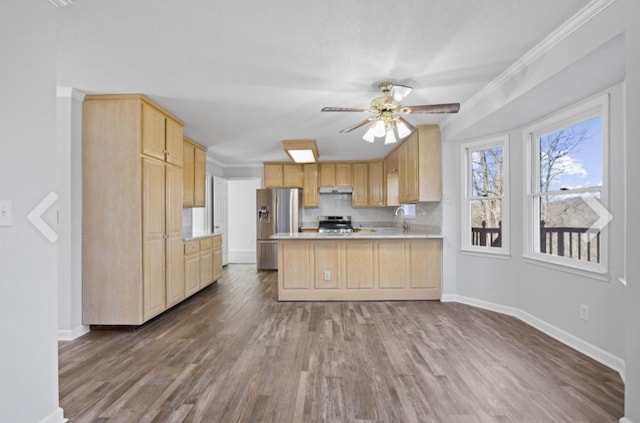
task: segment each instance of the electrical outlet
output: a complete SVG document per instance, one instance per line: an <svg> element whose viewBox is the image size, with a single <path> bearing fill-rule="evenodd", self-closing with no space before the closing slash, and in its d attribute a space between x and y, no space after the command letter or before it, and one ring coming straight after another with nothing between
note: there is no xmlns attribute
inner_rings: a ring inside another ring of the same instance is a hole
<svg viewBox="0 0 640 423"><path fill-rule="evenodd" d="M587 305L583 304L581 304L580 307L580 318L583 320L587 321L589 317L589 308Z"/></svg>
<svg viewBox="0 0 640 423"><path fill-rule="evenodd" d="M325 270L324 273L324 280L326 281L330 281L331 279L331 271L327 270Z"/></svg>
<svg viewBox="0 0 640 423"><path fill-rule="evenodd" d="M0 201L0 226L12 226L12 205L11 201Z"/></svg>

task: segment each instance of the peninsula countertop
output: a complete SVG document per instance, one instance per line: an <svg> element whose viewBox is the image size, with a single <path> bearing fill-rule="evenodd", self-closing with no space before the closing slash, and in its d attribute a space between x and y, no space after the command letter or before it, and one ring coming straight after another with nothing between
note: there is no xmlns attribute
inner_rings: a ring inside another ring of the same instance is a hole
<svg viewBox="0 0 640 423"><path fill-rule="evenodd" d="M215 236L221 235L224 233L221 231L217 231L213 232L187 232L183 233L183 241L186 241L184 242Z"/></svg>
<svg viewBox="0 0 640 423"><path fill-rule="evenodd" d="M443 239L442 234L419 232L404 232L401 230L394 230L384 229L386 230L364 231L355 231L351 233L321 233L315 232L277 233L271 236L271 239L282 240L305 240L328 239L407 239L411 238L422 239Z"/></svg>

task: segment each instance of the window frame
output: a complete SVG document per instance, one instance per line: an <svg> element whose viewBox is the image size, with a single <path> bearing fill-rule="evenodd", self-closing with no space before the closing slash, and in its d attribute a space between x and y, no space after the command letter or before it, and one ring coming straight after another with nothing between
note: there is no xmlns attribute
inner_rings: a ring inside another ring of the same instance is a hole
<svg viewBox="0 0 640 423"><path fill-rule="evenodd" d="M510 171L509 164L509 134L504 134L462 143L460 149L462 168L461 179L462 183L461 220L461 252L485 254L493 256L510 256L510 230L509 175ZM502 147L503 175L502 197L480 198L471 196L473 175L471 155L473 151ZM471 238L472 233L471 214L471 202L480 199L490 199L492 198L501 199L501 247L481 246L473 245Z"/></svg>
<svg viewBox="0 0 640 423"><path fill-rule="evenodd" d="M568 106L530 125L523 130L523 138L525 142L524 166L525 172L524 178L525 188L523 197L524 201L525 227L523 257L545 265L554 267L564 270L594 273L604 275L608 272L608 231L607 224L600 232L600 239L599 264L572 258L543 253L539 252L540 235L539 230L539 211L536 205L539 197L551 195L559 195L580 194L594 192L600 192L600 202L604 208L609 209L609 156L610 116L609 93ZM540 186L540 137L556 132L598 116L602 118L602 185L600 189L593 187L567 190L542 192Z"/></svg>

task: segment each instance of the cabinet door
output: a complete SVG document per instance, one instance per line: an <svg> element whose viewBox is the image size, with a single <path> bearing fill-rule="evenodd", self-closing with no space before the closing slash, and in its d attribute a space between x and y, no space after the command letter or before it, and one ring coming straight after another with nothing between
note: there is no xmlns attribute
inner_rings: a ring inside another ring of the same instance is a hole
<svg viewBox="0 0 640 423"><path fill-rule="evenodd" d="M304 170L303 207L308 208L315 208L319 207L318 175L318 164L304 164Z"/></svg>
<svg viewBox="0 0 640 423"><path fill-rule="evenodd" d="M400 205L398 196L399 184L399 152L397 149L385 159L385 172L386 180L385 184L386 198L386 206L396 206Z"/></svg>
<svg viewBox="0 0 640 423"><path fill-rule="evenodd" d="M179 302L185 298L184 270L182 228L183 169L177 166L169 165L165 165L165 222L167 239L166 240L166 285L167 307L171 306Z"/></svg>
<svg viewBox="0 0 640 423"><path fill-rule="evenodd" d="M322 242L316 241L313 245L313 261L315 269L314 284L314 289L338 289L342 286L341 259L341 247L342 243L336 243L329 241Z"/></svg>
<svg viewBox="0 0 640 423"><path fill-rule="evenodd" d="M322 163L319 165L320 179L320 187L336 187L336 165L333 163Z"/></svg>
<svg viewBox="0 0 640 423"><path fill-rule="evenodd" d="M372 289L374 286L374 250L373 241L364 240L346 241L346 258L345 262L346 270L346 284L348 289Z"/></svg>
<svg viewBox="0 0 640 423"><path fill-rule="evenodd" d="M165 273L165 166L163 162L151 159L142 158L142 185L143 209L142 222L143 232L142 236L143 242L143 317L146 321L166 309Z"/></svg>
<svg viewBox="0 0 640 423"><path fill-rule="evenodd" d="M410 263L409 288L426 288L433 291L433 295L431 299L440 299L441 271L441 240L437 239L430 239L426 240L412 240L406 241L408 245Z"/></svg>
<svg viewBox="0 0 640 423"><path fill-rule="evenodd" d="M279 188L283 187L283 168L282 164L265 163L263 164L264 170L264 174L263 183L265 188Z"/></svg>
<svg viewBox="0 0 640 423"><path fill-rule="evenodd" d="M214 264L213 259L213 248L207 248L200 251L200 288L204 287L210 284L214 281L214 273L213 268Z"/></svg>
<svg viewBox="0 0 640 423"><path fill-rule="evenodd" d="M399 199L401 203L414 203L419 200L418 173L418 133L414 132L401 146L399 150L400 155L399 160Z"/></svg>
<svg viewBox="0 0 640 423"><path fill-rule="evenodd" d="M405 239L399 239L397 240L387 240L376 242L376 249L375 251L378 268L378 287L381 289L400 289L405 288L406 275L406 268Z"/></svg>
<svg viewBox="0 0 640 423"><path fill-rule="evenodd" d="M368 200L369 206L376 206L380 207L385 205L384 191L384 168L382 159L375 161L369 162L368 194Z"/></svg>
<svg viewBox="0 0 640 423"><path fill-rule="evenodd" d="M336 163L336 182L335 186L348 186L348 187L352 186L351 173L351 163Z"/></svg>
<svg viewBox="0 0 640 423"><path fill-rule="evenodd" d="M368 206L368 163L354 163L352 167L353 173L353 182L352 205L354 207L364 207Z"/></svg>
<svg viewBox="0 0 640 423"><path fill-rule="evenodd" d="M194 207L195 202L194 195L194 188L195 156L195 146L191 143L185 140L183 142L183 207Z"/></svg>
<svg viewBox="0 0 640 423"><path fill-rule="evenodd" d="M194 207L205 207L205 190L206 182L205 184L206 172L206 150L200 148L196 146L195 148L194 171Z"/></svg>
<svg viewBox="0 0 640 423"><path fill-rule="evenodd" d="M213 248L213 281L215 281L222 277L223 270L222 257L222 247L218 246Z"/></svg>
<svg viewBox="0 0 640 423"><path fill-rule="evenodd" d="M304 184L304 174L303 165L299 164L283 164L283 186L286 188L303 188Z"/></svg>
<svg viewBox="0 0 640 423"><path fill-rule="evenodd" d="M184 256L185 284L185 296L187 297L197 292L200 288L200 256L199 252L195 252L197 253L186 255Z"/></svg>
<svg viewBox="0 0 640 423"><path fill-rule="evenodd" d="M165 141L166 151L166 162L179 166L183 166L183 126L178 122L170 118L166 118L166 137Z"/></svg>
<svg viewBox="0 0 640 423"><path fill-rule="evenodd" d="M145 103L142 103L142 154L165 161L165 115L155 108Z"/></svg>

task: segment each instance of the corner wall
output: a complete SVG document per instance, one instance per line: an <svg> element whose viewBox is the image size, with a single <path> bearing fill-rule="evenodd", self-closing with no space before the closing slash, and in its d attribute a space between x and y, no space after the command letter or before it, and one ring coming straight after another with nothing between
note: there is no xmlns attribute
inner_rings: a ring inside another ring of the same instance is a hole
<svg viewBox="0 0 640 423"><path fill-rule="evenodd" d="M0 50L4 54L0 71L0 124L2 128L0 164L0 199L13 202L13 226L0 227L0 331L3 341L0 353L0 420L8 422L30 422L55 423L63 421L63 414L58 401L57 307L57 246L46 239L27 219L27 215L51 192L57 192L56 101L55 93L56 57L56 9L46 1L2 2L0 6ZM55 225L55 205L42 216L49 225Z"/></svg>

